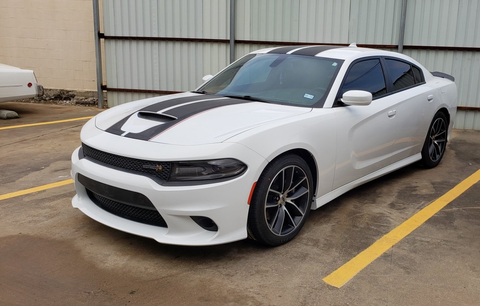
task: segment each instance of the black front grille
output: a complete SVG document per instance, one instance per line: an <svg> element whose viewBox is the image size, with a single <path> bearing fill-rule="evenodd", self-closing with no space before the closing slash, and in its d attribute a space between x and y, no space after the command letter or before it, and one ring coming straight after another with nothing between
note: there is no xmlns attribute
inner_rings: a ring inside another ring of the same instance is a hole
<svg viewBox="0 0 480 306"><path fill-rule="evenodd" d="M157 178L165 182L169 178L171 169L171 162L159 162L130 158L108 153L95 149L84 144L82 144L83 155L93 161L101 164L123 169L136 173L145 174L153 178Z"/></svg>
<svg viewBox="0 0 480 306"><path fill-rule="evenodd" d="M106 211L123 218L142 223L162 227L167 227L166 223L160 214L155 210L151 210L128 205L106 198L87 189L87 193L91 200L98 206Z"/></svg>
<svg viewBox="0 0 480 306"><path fill-rule="evenodd" d="M78 180L85 188L90 199L98 206L104 210L123 218L142 223L163 227L167 227L167 225L163 218L148 198L144 195L140 193L108 185L89 178L81 174L78 174Z"/></svg>

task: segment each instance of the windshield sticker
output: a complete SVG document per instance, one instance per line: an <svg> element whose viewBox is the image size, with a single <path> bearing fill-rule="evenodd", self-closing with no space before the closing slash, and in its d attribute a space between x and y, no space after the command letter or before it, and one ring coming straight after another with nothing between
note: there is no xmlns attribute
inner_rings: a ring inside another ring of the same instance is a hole
<svg viewBox="0 0 480 306"><path fill-rule="evenodd" d="M335 63L332 63L332 66L336 67L338 65L337 62L333 62Z"/></svg>
<svg viewBox="0 0 480 306"><path fill-rule="evenodd" d="M314 97L315 96L307 93L306 92L303 96L304 98L312 100Z"/></svg>

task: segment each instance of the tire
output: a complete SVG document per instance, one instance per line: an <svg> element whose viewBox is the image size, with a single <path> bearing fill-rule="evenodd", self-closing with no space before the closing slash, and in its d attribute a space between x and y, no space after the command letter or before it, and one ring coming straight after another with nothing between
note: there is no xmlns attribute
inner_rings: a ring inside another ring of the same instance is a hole
<svg viewBox="0 0 480 306"><path fill-rule="evenodd" d="M448 125L446 117L443 112L437 112L433 119L431 123L421 152L422 158L422 164L427 168L433 168L437 166L442 159L446 149L447 141L447 137Z"/></svg>
<svg viewBox="0 0 480 306"><path fill-rule="evenodd" d="M251 201L248 219L248 225L249 236L260 243L270 246L278 246L286 243L292 240L300 231L308 217L313 199L313 191L314 189L312 175L308 165L303 159L296 155L291 154L280 157L272 162L265 168L256 185Z"/></svg>

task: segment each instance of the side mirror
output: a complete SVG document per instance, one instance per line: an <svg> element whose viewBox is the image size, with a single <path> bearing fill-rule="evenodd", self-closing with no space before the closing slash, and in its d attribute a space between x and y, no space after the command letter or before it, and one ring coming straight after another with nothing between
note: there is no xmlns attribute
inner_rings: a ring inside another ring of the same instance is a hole
<svg viewBox="0 0 480 306"><path fill-rule="evenodd" d="M203 82L206 82L213 78L213 75L209 75L211 74L207 75L206 75L202 78Z"/></svg>
<svg viewBox="0 0 480 306"><path fill-rule="evenodd" d="M364 106L368 105L372 102L373 98L371 93L366 91L358 90L349 90L343 94L341 101L346 104L349 105Z"/></svg>

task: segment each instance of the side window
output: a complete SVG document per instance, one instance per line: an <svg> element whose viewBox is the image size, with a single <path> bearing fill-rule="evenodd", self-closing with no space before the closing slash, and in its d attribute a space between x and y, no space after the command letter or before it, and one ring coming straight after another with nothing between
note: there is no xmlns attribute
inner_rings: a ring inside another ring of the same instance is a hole
<svg viewBox="0 0 480 306"><path fill-rule="evenodd" d="M422 71L418 68L414 66L412 66L413 71L415 79L415 83L417 84L425 82L424 81L424 79Z"/></svg>
<svg viewBox="0 0 480 306"><path fill-rule="evenodd" d="M373 98L375 98L386 94L386 85L384 76L380 61L379 59L370 59L354 63L350 70L348 72L343 85L340 93L342 94L350 90L363 90L372 93Z"/></svg>
<svg viewBox="0 0 480 306"><path fill-rule="evenodd" d="M415 85L415 79L414 74L412 70L412 66L409 64L404 62L391 59L386 59L387 68L393 84L394 92L405 88L410 87Z"/></svg>

